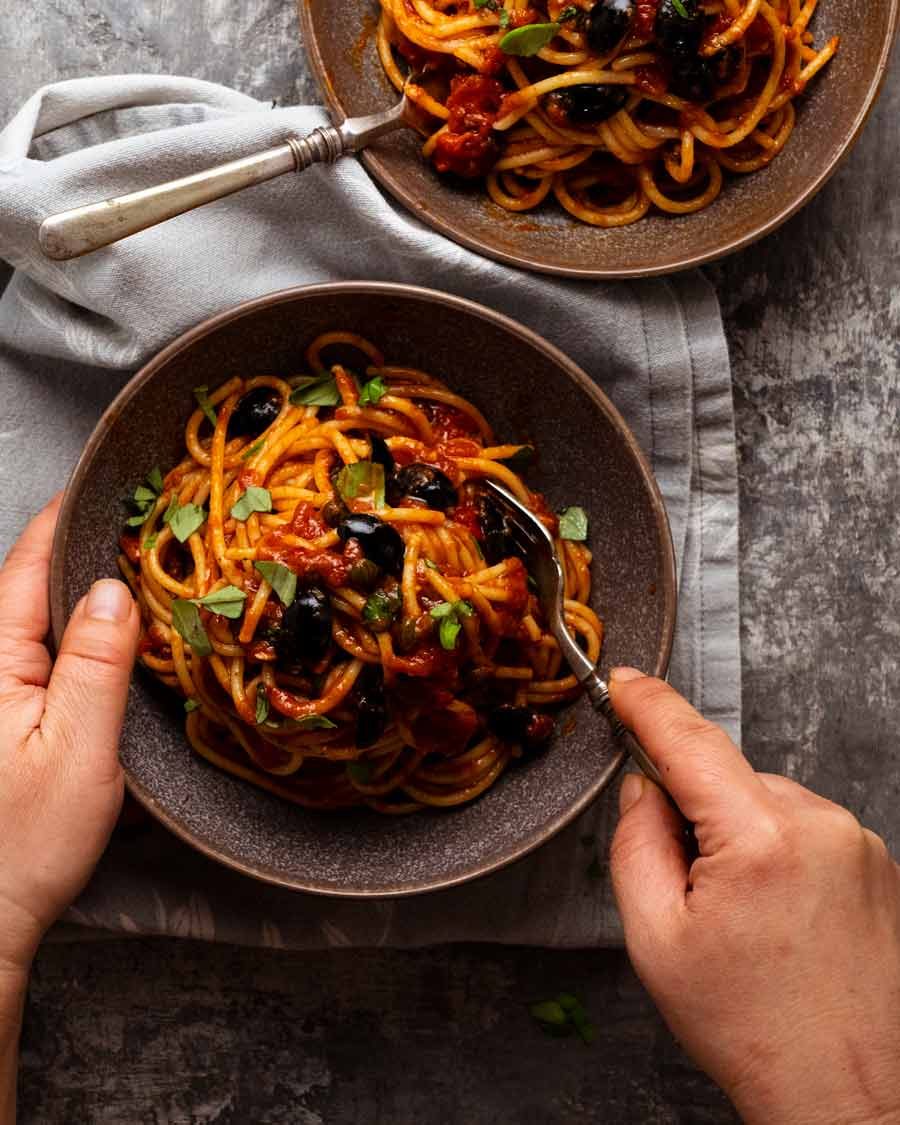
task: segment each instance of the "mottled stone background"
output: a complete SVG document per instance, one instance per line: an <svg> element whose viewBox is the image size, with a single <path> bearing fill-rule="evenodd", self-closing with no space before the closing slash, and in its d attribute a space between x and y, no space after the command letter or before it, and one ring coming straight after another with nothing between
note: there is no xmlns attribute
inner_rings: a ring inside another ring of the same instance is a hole
<svg viewBox="0 0 900 1125"><path fill-rule="evenodd" d="M280 954L171 942L137 940L47 946L36 966L23 1045L21 1120L30 1123L137 1125L284 1123L507 1125L592 1122L703 1125L734 1120L725 1100L687 1062L658 1019L621 953L583 955L468 947L409 953ZM745 746L758 767L783 772L841 802L900 848L897 655L900 624L897 421L900 360L900 156L897 144L900 85L896 67L864 137L837 177L805 211L766 242L709 270L719 290L733 360L742 492L741 539ZM9 0L0 7L0 120L42 82L100 72L154 71L196 75L283 103L316 99L297 37L293 0ZM527 1016L526 1003L563 988L581 994L601 1031L594 1046L544 1038Z"/></svg>

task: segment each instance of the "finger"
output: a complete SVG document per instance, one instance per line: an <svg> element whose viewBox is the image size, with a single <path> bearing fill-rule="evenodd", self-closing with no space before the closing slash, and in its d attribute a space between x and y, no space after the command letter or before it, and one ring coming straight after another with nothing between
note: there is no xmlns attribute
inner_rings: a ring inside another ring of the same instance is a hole
<svg viewBox="0 0 900 1125"><path fill-rule="evenodd" d="M626 941L632 953L647 943L657 944L660 937L670 930L684 904L689 881L689 864L683 844L683 825L681 819L664 794L655 784L638 774L627 774L620 792L620 819L612 842L610 862L613 887L625 930Z"/></svg>
<svg viewBox="0 0 900 1125"><path fill-rule="evenodd" d="M30 522L10 551L0 571L0 678L8 677L25 684L46 685L50 667L50 659L43 642L49 627L48 587L52 543L61 499L58 495Z"/></svg>
<svg viewBox="0 0 900 1125"><path fill-rule="evenodd" d="M631 669L616 669L611 677L610 692L615 710L627 727L632 730L660 771L664 784L686 817L697 826L701 846L708 855L700 829L712 823L739 829L758 813L759 803L766 800L766 790L746 759L721 728L705 719L683 697L661 680L645 676Z"/></svg>
<svg viewBox="0 0 900 1125"><path fill-rule="evenodd" d="M117 580L107 579L95 583L87 597L78 604L65 631L46 695L46 708L40 729L48 743L66 755L89 758L99 780L118 777L117 751L139 630L139 612L127 587Z"/></svg>

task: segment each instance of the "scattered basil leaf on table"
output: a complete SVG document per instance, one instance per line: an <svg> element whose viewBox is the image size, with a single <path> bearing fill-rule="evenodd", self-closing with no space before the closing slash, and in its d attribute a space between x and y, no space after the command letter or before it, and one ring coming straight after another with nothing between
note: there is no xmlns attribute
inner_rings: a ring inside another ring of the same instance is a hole
<svg viewBox="0 0 900 1125"><path fill-rule="evenodd" d="M559 534L560 538L572 541L586 541L588 531L588 516L582 507L573 506L566 509L559 516Z"/></svg>
<svg viewBox="0 0 900 1125"><path fill-rule="evenodd" d="M203 385L193 389L193 393L200 407L214 429L217 423L217 417L216 412L208 397L208 385Z"/></svg>
<svg viewBox="0 0 900 1125"><path fill-rule="evenodd" d="M560 29L560 24L555 22L529 24L511 30L500 40L499 47L504 53L522 57L527 57L535 55L552 41Z"/></svg>
<svg viewBox="0 0 900 1125"><path fill-rule="evenodd" d="M289 568L278 562L266 561L255 561L254 567L270 585L286 608L295 600L297 584L297 577Z"/></svg>
<svg viewBox="0 0 900 1125"><path fill-rule="evenodd" d="M237 520L246 521L253 512L261 512L266 513L272 511L272 500L270 492L266 489L258 486L251 486L243 493L231 508L230 515Z"/></svg>
<svg viewBox="0 0 900 1125"><path fill-rule="evenodd" d="M213 650L203 626L197 606L187 599L175 599L172 603L172 625L198 656L209 656Z"/></svg>
<svg viewBox="0 0 900 1125"><path fill-rule="evenodd" d="M546 1033L553 1036L566 1036L575 1031L586 1045L592 1043L596 1037L596 1030L591 1022L585 1009L577 997L567 993L559 993L556 998L533 1004L530 1008L530 1013Z"/></svg>

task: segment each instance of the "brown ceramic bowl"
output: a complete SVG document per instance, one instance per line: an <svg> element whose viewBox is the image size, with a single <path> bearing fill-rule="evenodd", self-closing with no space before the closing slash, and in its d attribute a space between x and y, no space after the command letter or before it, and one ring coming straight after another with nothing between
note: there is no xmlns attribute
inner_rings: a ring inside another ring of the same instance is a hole
<svg viewBox="0 0 900 1125"><path fill-rule="evenodd" d="M590 512L595 607L607 626L602 665L626 663L664 674L673 636L676 594L672 544L664 506L648 466L620 415L587 375L552 346L511 320L465 300L407 286L367 283L315 285L265 296L208 320L173 342L134 377L101 418L68 484L55 541L51 577L52 629L57 642L76 602L97 577L116 574L117 537L123 514L121 500L154 465L171 466L181 457L184 424L193 407L192 387L219 384L231 375L301 371L306 343L321 332L340 327L366 334L393 360L418 365L442 377L481 408L504 437L535 440L541 457L529 479L557 508L577 501ZM408 894L460 883L511 862L541 844L581 812L607 785L620 763L605 726L583 700L573 707L565 731L542 756L505 774L480 800L457 810L393 818L366 811L329 814L311 812L281 800L212 767L192 752L184 735L182 701L140 669L134 677L120 751L130 790L144 806L179 836L206 854L257 878L302 890L348 896Z"/></svg>
<svg viewBox="0 0 900 1125"><path fill-rule="evenodd" d="M820 0L812 25L818 44L837 34L842 38L840 51L798 102L797 126L783 153L766 169L748 176L729 178L718 200L699 214L677 217L651 214L630 227L604 230L577 222L551 201L529 214L512 214L495 205L480 187L460 187L437 175L421 155L419 138L409 131L381 139L361 156L364 164L377 181L420 219L457 242L491 258L541 272L585 278L617 278L661 275L699 265L743 248L779 227L821 189L858 137L881 86L897 24L900 0L867 0L863 9L844 0ZM303 39L326 100L336 120L384 109L398 96L384 75L373 40L379 0L298 0Z"/></svg>

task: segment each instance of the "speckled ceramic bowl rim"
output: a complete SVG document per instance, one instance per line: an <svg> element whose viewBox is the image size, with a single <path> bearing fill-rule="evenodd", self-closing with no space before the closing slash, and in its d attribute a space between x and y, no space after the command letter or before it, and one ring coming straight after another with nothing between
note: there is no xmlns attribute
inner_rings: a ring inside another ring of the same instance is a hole
<svg viewBox="0 0 900 1125"><path fill-rule="evenodd" d="M489 322L547 355L607 416L633 456L651 504L661 550L662 637L653 674L663 676L669 667L676 617L677 589L674 547L664 502L647 460L621 414L588 375L567 356L537 334L508 317L472 301L433 290L404 284L351 281L295 287L270 293L217 314L182 334L143 366L122 389L103 414L85 446L66 487L53 542L50 576L51 634L54 646L58 647L66 622L63 591L66 544L85 476L127 403L172 359L224 325L264 308L316 294L343 296L375 294L402 299L408 297L438 304ZM443 880L438 879L397 891L369 890L364 887L326 888L267 870L222 854L187 829L166 811L146 788L125 770L126 786L135 799L174 834L196 850L219 863L261 881L304 892L342 898L395 898L444 889L479 878L524 858L579 816L611 782L625 759L616 753L578 800L552 822L471 871Z"/></svg>
<svg viewBox="0 0 900 1125"><path fill-rule="evenodd" d="M406 208L427 224L463 246L498 261L535 272L586 279L618 279L663 276L707 264L742 250L777 230L802 208L821 190L847 157L859 138L882 88L900 20L900 0L892 0L890 23L874 75L864 102L844 141L827 164L808 186L769 219L752 226L743 234L728 241L717 250L674 258L657 266L616 269L566 267L547 264L494 248L471 236L460 225L441 219L430 212L415 210L410 193L400 178L385 169L376 152L362 151L361 160L372 176ZM307 0L297 0L303 41L319 87L339 123L346 118L329 80Z"/></svg>

